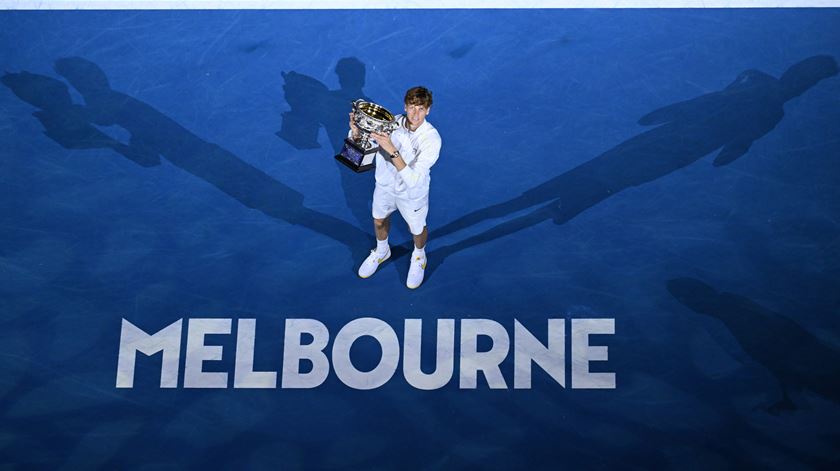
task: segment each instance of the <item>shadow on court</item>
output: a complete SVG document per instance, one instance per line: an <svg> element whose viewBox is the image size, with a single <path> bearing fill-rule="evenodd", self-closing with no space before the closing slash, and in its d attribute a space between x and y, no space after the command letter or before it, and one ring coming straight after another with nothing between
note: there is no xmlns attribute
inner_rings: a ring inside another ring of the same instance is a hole
<svg viewBox="0 0 840 471"><path fill-rule="evenodd" d="M770 132L784 117L783 105L826 78L838 75L838 65L830 56L813 56L793 65L778 79L758 70L748 70L741 73L723 90L657 109L638 120L641 125L661 125L653 129L633 137L598 156L507 201L474 211L433 231L429 239L435 240L487 220L500 218L536 206L531 213L502 222L487 231L430 252L427 278L450 255L500 238L549 220L560 226L590 208L625 189L648 183L685 167L713 152L719 151L713 162L716 167L726 165L745 155L753 142Z"/></svg>
<svg viewBox="0 0 840 471"><path fill-rule="evenodd" d="M813 56L792 66L778 79L758 70L745 70L724 90L655 110L638 120L643 125L661 125L628 140L598 156L507 201L474 211L430 233L432 241L491 219L501 218L525 209L536 207L531 213L504 222L484 232L430 252L427 279L452 254L509 235L548 220L560 225L600 202L628 188L645 184L685 167L719 149L713 163L716 167L728 164L746 154L752 143L772 130L784 116L783 105L821 81L838 73L836 61L830 56ZM302 194L247 163L221 147L205 141L148 104L110 88L107 77L96 64L81 58L58 59L54 69L85 97L86 106L73 104L66 85L59 80L27 72L5 74L1 81L21 99L41 109L33 114L44 125L46 135L67 149L108 148L146 168L159 164L161 155L176 166L208 182L249 208L257 209L267 215L318 232L348 247L356 265L373 245L373 235L339 219L305 207ZM295 72L284 73L286 97L293 110L285 113L279 136L300 149L317 147L317 133L323 125L335 150L344 137L350 100L363 96L365 66L355 58L344 58L336 66L342 88L332 91L315 79ZM363 226L369 222L369 201L373 184L339 166L348 205ZM119 142L99 131L95 126L119 125L132 135L128 143ZM393 259L403 259L411 250L411 241L393 248ZM396 264L401 277L407 275L407 264Z"/></svg>
<svg viewBox="0 0 840 471"><path fill-rule="evenodd" d="M766 408L769 413L776 414L782 411L797 409L788 393L801 389L807 389L829 400L840 403L840 354L788 317L768 309L743 296L719 291L701 281L693 278L680 278L667 281L667 288L673 297L692 311L720 320L732 334L746 354L769 371L778 382L781 389L782 399Z"/></svg>
<svg viewBox="0 0 840 471"><path fill-rule="evenodd" d="M281 130L275 134L298 149L316 149L321 147L317 141L319 131L323 126L333 149L324 151L324 159L340 153L348 131L348 114L351 110L351 103L357 99L371 100L364 94L363 88L365 84L365 64L354 57L340 59L334 69L339 79L340 89L329 90L327 86L314 78L294 71L283 73L285 98L292 110L283 113ZM373 227L371 212L371 202L374 183L373 172L356 174L337 161L333 160L339 174L346 204L361 227Z"/></svg>
<svg viewBox="0 0 840 471"><path fill-rule="evenodd" d="M366 256L373 243L373 236L340 219L305 207L302 194L242 160L229 151L194 134L150 105L111 88L107 77L99 66L83 58L60 58L55 64L55 71L69 82L85 99L85 106L73 104L66 83L53 78L28 72L6 73L1 81L21 99L39 108L33 115L44 125L46 135L67 149L111 149L143 167L159 165L161 155L174 165L211 184L247 207L258 210L271 217L312 230L348 247L355 264ZM95 126L120 126L132 135L128 143L119 142L98 130Z"/></svg>

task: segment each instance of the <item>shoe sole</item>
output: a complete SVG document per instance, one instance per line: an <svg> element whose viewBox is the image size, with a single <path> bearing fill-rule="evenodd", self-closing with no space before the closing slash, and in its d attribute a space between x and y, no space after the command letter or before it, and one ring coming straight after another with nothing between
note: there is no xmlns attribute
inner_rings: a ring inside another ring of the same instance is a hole
<svg viewBox="0 0 840 471"><path fill-rule="evenodd" d="M376 270L374 270L374 272L367 276L360 276L357 271L357 276L362 279L367 279L371 277L378 269L382 264L390 258L391 254L390 251L387 256L378 262L378 264Z"/></svg>

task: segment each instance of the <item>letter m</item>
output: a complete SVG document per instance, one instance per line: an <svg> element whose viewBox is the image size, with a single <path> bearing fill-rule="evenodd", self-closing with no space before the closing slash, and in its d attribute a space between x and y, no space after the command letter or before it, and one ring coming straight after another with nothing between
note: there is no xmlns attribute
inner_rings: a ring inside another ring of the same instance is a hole
<svg viewBox="0 0 840 471"><path fill-rule="evenodd" d="M138 351L146 355L150 356L162 351L162 360L160 388L177 388L179 368L182 319L180 319L152 335L148 334L123 318L122 323L116 381L116 388L133 388L136 357Z"/></svg>

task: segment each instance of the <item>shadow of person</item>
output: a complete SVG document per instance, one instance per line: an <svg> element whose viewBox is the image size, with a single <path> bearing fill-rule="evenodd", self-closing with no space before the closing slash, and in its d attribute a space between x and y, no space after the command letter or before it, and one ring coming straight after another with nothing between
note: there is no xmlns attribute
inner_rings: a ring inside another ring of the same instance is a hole
<svg viewBox="0 0 840 471"><path fill-rule="evenodd" d="M673 297L692 311L718 319L728 328L746 354L769 371L779 383L783 398L766 408L769 413L777 414L782 411L797 409L788 393L805 388L831 401L840 402L840 354L786 316L772 311L742 296L718 291L701 281L691 278L678 278L667 281L667 289Z"/></svg>
<svg viewBox="0 0 840 471"><path fill-rule="evenodd" d="M365 65L355 57L341 58L337 63L335 70L339 80L340 88L336 90L329 90L327 86L314 78L292 71L283 73L285 98L291 109L283 113L281 129L276 134L297 149L315 149L320 147L317 141L320 128L324 126L332 149L332 154L323 158L330 157L340 152L348 132L348 117L351 102L357 99L370 100L365 95L363 89L365 82ZM374 184L372 172L356 174L336 161L346 204L358 222L364 227L372 225L370 206Z"/></svg>
<svg viewBox="0 0 840 471"><path fill-rule="evenodd" d="M19 98L40 109L32 114L42 123L46 135L67 149L93 149L102 148L111 149L120 153L144 167L156 166L160 163L159 156L152 154L143 154L109 136L90 124L90 115L87 108L74 104L66 84L53 78L27 72L13 74L7 73L0 80L6 86Z"/></svg>
<svg viewBox="0 0 840 471"><path fill-rule="evenodd" d="M793 65L778 79L758 70L748 70L739 74L735 80L723 90L664 107L647 114L638 121L643 125L662 125L633 137L598 156L507 201L472 212L432 232L429 237L437 239L487 220L501 217L537 206L531 213L504 222L486 231L435 251L431 266L441 263L448 256L459 251L500 238L548 220L563 224L589 208L626 189L653 181L691 164L714 151L721 149L712 163L716 166L729 164L746 153L753 142L771 131L782 120L784 103L800 95L820 81L838 74L837 62L830 56L814 56Z"/></svg>
<svg viewBox="0 0 840 471"><path fill-rule="evenodd" d="M55 71L67 80L84 98L86 106L72 104L66 85L58 80L26 72L4 75L1 81L19 97L42 110L33 113L44 125L48 136L66 148L111 148L140 165L147 166L158 164L161 155L174 165L212 184L247 207L258 210L271 217L310 229L347 246L355 261L365 255L372 243L372 237L351 224L329 215L304 207L302 194L243 161L227 150L202 139L148 104L112 89L104 72L95 64L85 59L74 57L59 59L55 64ZM128 144L120 143L100 132L92 124L103 126L120 126L131 134Z"/></svg>

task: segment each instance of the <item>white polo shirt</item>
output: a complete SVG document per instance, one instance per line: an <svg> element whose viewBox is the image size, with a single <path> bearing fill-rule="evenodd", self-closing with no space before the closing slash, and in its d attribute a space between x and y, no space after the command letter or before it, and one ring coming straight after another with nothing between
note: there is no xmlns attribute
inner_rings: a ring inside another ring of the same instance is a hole
<svg viewBox="0 0 840 471"><path fill-rule="evenodd" d="M391 140L407 164L399 173L393 164L386 160L381 151L377 153L375 177L376 185L400 198L414 200L424 199L428 196L430 184L430 169L438 160L442 142L440 135L431 123L426 121L414 131L410 131L406 126L406 120L404 115L398 115L396 119L399 126L391 135Z"/></svg>

